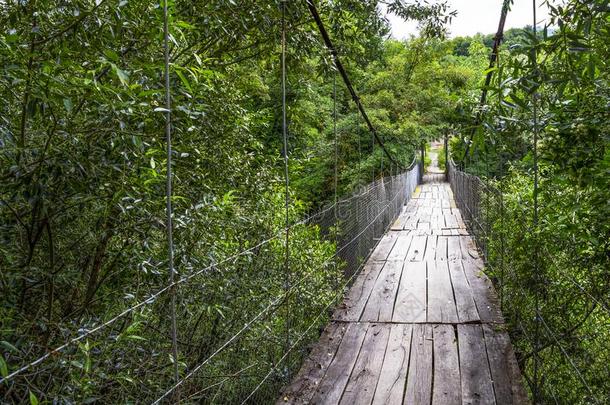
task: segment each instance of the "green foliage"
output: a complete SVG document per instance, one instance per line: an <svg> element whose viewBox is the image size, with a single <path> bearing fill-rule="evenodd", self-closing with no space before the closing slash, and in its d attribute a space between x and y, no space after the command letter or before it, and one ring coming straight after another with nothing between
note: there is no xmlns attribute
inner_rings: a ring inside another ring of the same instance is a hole
<svg viewBox="0 0 610 405"><path fill-rule="evenodd" d="M472 107L470 115L457 130L451 143L452 157L469 172L496 181L504 197L502 205L495 194L485 194L485 221L493 231L486 242L491 269L504 296L504 310L522 369L532 382L536 344L533 336L540 338L540 403L608 403L609 382L599 376L607 374L609 325L608 293L610 229L608 225L609 153L610 132L608 110L610 99L608 27L609 10L605 1L550 3L551 16L548 27L540 28L535 36L531 27L507 33L483 110ZM538 190L534 191L533 132L537 131ZM453 45L457 55L472 55L464 52L466 38ZM537 192L538 222L534 223L534 196ZM540 322L536 322L536 299L539 307ZM482 119L481 125L474 127L478 112ZM471 141L469 152L465 157L466 141ZM468 39L470 46L477 41L476 37ZM477 105L474 98L469 105Z"/></svg>
<svg viewBox="0 0 610 405"><path fill-rule="evenodd" d="M0 285L1 375L6 375L65 342L112 319L140 301L148 304L49 358L26 379L20 376L9 382L10 389L0 391L3 403L39 402L118 403L153 400L173 384L172 365L177 360L181 377L210 355L285 292L287 267L294 292L180 388L189 401L213 402L220 391L202 389L221 380L221 402L232 403L250 393L286 352L286 330L296 347L293 354L271 375L256 399L267 402L275 398L287 375L299 367L308 343L317 338L340 279L342 264L328 259L336 253L334 243L318 225L304 224L291 228L288 265L283 237L285 225L279 70L280 2L269 0L203 1L170 1L170 82L172 103L174 239L177 277L191 277L176 288L179 359L170 357L170 291L148 300L168 284L165 208L166 156L163 87L162 4L138 0L69 1L3 2L0 12L0 97ZM441 67L433 69L439 75L427 87L421 54L440 59L440 42L428 38L413 46L383 39L389 29L376 1L344 0L317 4L361 97L389 150L407 167L412 160L414 146L438 129L451 100L433 97L443 78ZM289 221L293 224L334 198L334 137L332 129L332 62L303 3L288 3L287 12L290 204ZM337 80L339 196L392 170L362 123L343 85ZM430 35L440 35L449 12L445 5L400 1L390 5L394 13L420 21ZM407 74L413 81L395 80ZM415 101L396 103L408 96Z"/></svg>

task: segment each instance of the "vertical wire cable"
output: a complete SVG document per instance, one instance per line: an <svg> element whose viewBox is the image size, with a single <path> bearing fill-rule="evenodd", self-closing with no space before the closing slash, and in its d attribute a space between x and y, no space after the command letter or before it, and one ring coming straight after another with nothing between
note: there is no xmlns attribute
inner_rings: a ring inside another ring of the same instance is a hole
<svg viewBox="0 0 610 405"><path fill-rule="evenodd" d="M338 146L337 123L337 105L336 80L337 70L335 65L333 72L333 123L334 145L334 206L333 210L334 220L334 229L335 249L337 249L339 236L338 234L339 230L337 207L338 199ZM338 285L338 263L339 257L335 254L334 263L333 288L336 289Z"/></svg>
<svg viewBox="0 0 610 405"><path fill-rule="evenodd" d="M540 389L539 372L541 360L539 355L540 345L540 289L541 285L539 271L538 238L537 234L538 228L538 155L537 147L538 139L538 113L537 108L538 88L533 92L532 99L533 125L533 155L534 177L533 204L533 221L534 243L534 269L536 286L535 291L535 339L534 376L534 403L540 403ZM532 0L534 45L533 50L533 60L535 79L538 79L537 51L536 47L537 41L537 33L536 0Z"/></svg>
<svg viewBox="0 0 610 405"><path fill-rule="evenodd" d="M500 166L498 172L498 177L499 181L498 184L499 206L500 234L499 232L500 245L499 264L500 268L499 281L499 292L500 310L503 311L504 307L505 272L505 268L504 255L505 251L504 246L504 236L505 232L504 221L504 210L503 179L504 175L503 171L504 165L502 150L500 150ZM497 61L497 69L498 67L497 82L499 83L498 100L498 105L501 106L503 96L502 81L502 73L503 71L501 67L500 53L498 50ZM498 152L497 143L495 149L496 155Z"/></svg>
<svg viewBox="0 0 610 405"><path fill-rule="evenodd" d="M170 64L169 57L169 19L168 0L164 0L163 11L163 25L164 67L165 97L165 119L166 123L165 128L167 156L166 181L166 213L168 248L169 280L171 286L174 282L175 275L174 260L173 227L172 219L173 211L171 198L172 194L172 159L171 106L171 101L169 69ZM176 383L179 379L178 358L177 335L176 308L176 286L171 287L171 302L170 306L171 326L172 351L174 370L174 376ZM176 402L179 402L179 392L176 390Z"/></svg>
<svg viewBox="0 0 610 405"><path fill-rule="evenodd" d="M286 104L286 0L282 0L282 7L281 60L281 80L282 102L282 124L283 146L284 173L285 181L285 247L284 270L285 274L284 287L287 294L290 289L290 282L291 282L289 261L290 257L289 246L290 229L289 228L289 206L290 202L289 191L289 174L288 151L287 119ZM290 347L290 300L287 298L285 315L286 317L286 338L285 336L286 352ZM290 380L290 354L286 359L287 380Z"/></svg>
<svg viewBox="0 0 610 405"><path fill-rule="evenodd" d="M374 135L371 136L372 142L372 148L371 155L373 164L371 165L372 169L372 182L376 181L375 180L375 166L374 162L375 156L375 143L376 143Z"/></svg>

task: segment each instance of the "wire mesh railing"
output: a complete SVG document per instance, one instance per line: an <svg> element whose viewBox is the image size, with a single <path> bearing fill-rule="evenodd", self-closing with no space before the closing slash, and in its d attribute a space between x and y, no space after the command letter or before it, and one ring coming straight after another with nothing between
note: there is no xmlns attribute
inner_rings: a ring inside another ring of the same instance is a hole
<svg viewBox="0 0 610 405"><path fill-rule="evenodd" d="M10 352L6 358L11 365L11 373L4 373L0 382L0 394L5 402L17 402L30 392L42 400L59 402L72 401L91 403L101 398L114 403L135 401L139 403L161 402L238 403L268 403L275 400L281 388L299 367L310 343L316 340L330 313L378 241L398 215L418 184L420 163L414 161L407 171L375 180L347 197L329 205L305 219L290 224L290 285L286 286L281 268L284 263L284 229L240 252L178 277L173 283L138 297L126 297L124 309L101 316L65 332L64 343L52 349L32 345L29 352ZM179 380L175 381L173 374L172 340L168 301L170 289L175 289ZM42 350L47 352L33 360L31 355ZM50 341L59 341L62 336L56 336Z"/></svg>
<svg viewBox="0 0 610 405"><path fill-rule="evenodd" d="M502 308L521 369L535 403L569 403L573 404L608 403L610 399L609 367L610 351L607 340L610 335L610 312L608 308L608 292L599 286L600 274L606 270L597 267L583 268L577 247L558 238L553 232L552 225L535 232L532 223L531 188L518 193L503 192L503 180L482 179L457 168L451 159L447 164L449 181L459 208L486 261L486 270L494 282L499 293ZM537 275L534 270L533 259L538 254Z"/></svg>

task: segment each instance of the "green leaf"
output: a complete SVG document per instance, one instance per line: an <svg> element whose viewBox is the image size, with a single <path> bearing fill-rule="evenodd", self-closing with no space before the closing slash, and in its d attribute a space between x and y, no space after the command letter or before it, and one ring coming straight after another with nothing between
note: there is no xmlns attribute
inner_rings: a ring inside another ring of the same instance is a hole
<svg viewBox="0 0 610 405"><path fill-rule="evenodd" d="M69 113L72 111L73 105L73 104L70 98L65 98L63 101L64 107L65 107L67 112Z"/></svg>
<svg viewBox="0 0 610 405"><path fill-rule="evenodd" d="M178 75L181 80L183 84L187 89L188 90L192 92L192 90L191 86L189 82L181 71L177 70L176 69L176 74Z"/></svg>
<svg viewBox="0 0 610 405"><path fill-rule="evenodd" d="M29 393L30 404L33 405L38 405L39 403L39 402L35 394L31 391Z"/></svg>
<svg viewBox="0 0 610 405"><path fill-rule="evenodd" d="M111 64L111 65L114 71L121 82L122 84L126 86L129 78L128 74L117 66L116 64L112 63Z"/></svg>
<svg viewBox="0 0 610 405"><path fill-rule="evenodd" d="M3 340L4 341L0 341L0 346L2 346L8 350L13 352L17 353L21 352L17 348L8 342Z"/></svg>
<svg viewBox="0 0 610 405"><path fill-rule="evenodd" d="M3 378L4 377L8 376L8 366L2 355L0 355L0 376L1 374Z"/></svg>

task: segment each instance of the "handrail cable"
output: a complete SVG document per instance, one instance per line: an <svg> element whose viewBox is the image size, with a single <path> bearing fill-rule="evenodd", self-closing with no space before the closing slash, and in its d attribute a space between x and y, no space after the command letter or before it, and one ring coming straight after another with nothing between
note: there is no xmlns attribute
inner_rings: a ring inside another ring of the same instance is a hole
<svg viewBox="0 0 610 405"><path fill-rule="evenodd" d="M594 395L592 390L583 377L581 372L575 364L573 360L565 350L553 332L549 327L540 313L537 310L537 317L553 339L572 367L582 382L585 387L589 392L593 400L597 403L600 403L595 395Z"/></svg>
<svg viewBox="0 0 610 405"><path fill-rule="evenodd" d="M287 127L286 78L286 0L282 0L281 5L281 91L282 113L283 160L284 168L285 194L285 245L284 268L284 287L285 291L289 291L291 282L289 241L290 241L289 212L290 201L289 186L288 140ZM289 305L286 305L285 320L286 334L285 339L286 349L290 344L290 328L291 322Z"/></svg>
<svg viewBox="0 0 610 405"><path fill-rule="evenodd" d="M169 284L173 286L175 277L174 258L173 225L172 220L173 211L172 202L172 137L170 75L169 46L169 19L168 0L163 0L163 39L164 61L165 126L166 144L166 153L167 157L166 174L166 227L168 247L168 256ZM176 310L176 289L174 285L170 291L171 344L172 348L174 379L178 382L179 376ZM179 392L176 396L179 403Z"/></svg>
<svg viewBox="0 0 610 405"><path fill-rule="evenodd" d="M480 124L482 117L482 109L486 102L488 89L490 85L495 65L499 55L499 48L504 37L504 30L506 18L511 4L512 4L513 0L504 0L501 11L501 14L496 34L494 38L494 42L487 71L486 77L479 103L479 107L470 136L465 146L465 151L462 159L462 163L464 162L469 152L470 146L475 133L476 129Z"/></svg>
<svg viewBox="0 0 610 405"><path fill-rule="evenodd" d="M342 284L340 288L337 288L335 293L332 297L317 315L316 317L288 350L270 370L250 394L242 401L242 405L246 403L260 388L264 383L277 369L278 365L284 361L288 356L289 354L316 324L319 320L341 294L343 294L344 288L351 283L355 276L360 273L356 271Z"/></svg>
<svg viewBox="0 0 610 405"><path fill-rule="evenodd" d="M240 257L251 253L285 234L285 230L283 227L274 235L260 242L253 246L207 266L188 275L184 276L170 284L165 286L142 301L126 309L114 317L86 332L74 337L63 344L49 351L37 359L25 365L11 373L5 377L0 378L0 384L11 380L18 375L41 363L50 357L62 351L73 344L76 343L113 324L118 320L142 307L152 303L160 296L174 287L188 282L197 276ZM308 217L290 225L291 228L309 223L313 219L318 217L335 208L334 203L319 211L313 214ZM337 201L338 206L357 197L353 195ZM412 170L416 165L416 159L415 157L407 170ZM371 190L379 187L381 183L372 186Z"/></svg>
<svg viewBox="0 0 610 405"><path fill-rule="evenodd" d="M285 234L285 229L281 228L275 235L268 238L247 249L223 259L216 263L211 264L195 272L176 280L157 291L144 300L126 309L114 317L92 329L73 338L61 345L49 351L42 356L18 369L6 376L0 379L0 384L9 381L18 375L39 364L50 357L62 351L73 344L76 343L114 323L118 320L142 307L152 303L160 296L174 287L187 282L199 275L207 271L250 253L280 237ZM333 208L332 205L323 210L291 225L293 227L305 224ZM353 197L350 197L338 202L347 201Z"/></svg>
<svg viewBox="0 0 610 405"><path fill-rule="evenodd" d="M310 12L315 22L327 48L329 49L336 67L340 74L353 100L366 123L369 130L373 135L378 144L379 144L388 158L399 167L404 169L403 165L394 159L394 158L386 148L384 143L378 134L376 129L371 122L362 104L358 95L354 89L345 69L339 57L336 49L332 42L315 5L314 0L306 0Z"/></svg>
<svg viewBox="0 0 610 405"><path fill-rule="evenodd" d="M248 322L237 332L228 339L228 340L209 356L195 367L177 383L171 387L151 404L154 405L159 404L163 399L170 395L173 391L184 383L188 379L198 372L200 369L221 352L245 332L250 329L253 324L279 303L298 286L302 284L307 278L314 273L308 272L296 283L291 286L291 290L286 291L270 302L267 306ZM339 249L323 263L320 266L324 266L328 264L341 252L361 236L391 205L388 203L369 223L362 231ZM399 190L390 202L394 202L403 193ZM358 271L351 276L353 277Z"/></svg>
<svg viewBox="0 0 610 405"><path fill-rule="evenodd" d="M539 219L538 206L539 179L538 154L538 134L539 130L538 121L538 91L536 88L532 94L533 141L533 179L534 183L533 188L533 235L534 233L533 248L533 268L536 287L534 297L536 310L535 325L535 345L536 353L534 357L534 385L533 402L538 404L540 391L539 383L542 384L538 376L541 359L539 355L540 339L540 323L541 319L540 312L540 291L542 283L542 279L540 275L538 238L537 236ZM535 80L539 78L537 59L538 56L535 42L532 51L532 60L534 68ZM536 41L537 33L536 0L532 0L533 26L533 35Z"/></svg>

